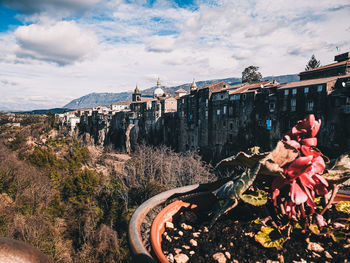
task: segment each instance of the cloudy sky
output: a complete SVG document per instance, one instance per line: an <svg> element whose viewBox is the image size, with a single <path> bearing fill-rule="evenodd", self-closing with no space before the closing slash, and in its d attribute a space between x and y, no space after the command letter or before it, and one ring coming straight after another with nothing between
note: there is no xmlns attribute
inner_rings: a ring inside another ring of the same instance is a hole
<svg viewBox="0 0 350 263"><path fill-rule="evenodd" d="M191 82L193 78L203 80L230 77L240 77L244 68L250 65L258 65L263 76L299 73L313 53L324 64L332 63L335 54L350 51L350 5L349 0L207 0L148 0L0 0L0 109L6 108L24 110L30 109L60 107L66 104L73 99L94 92L112 92L131 91L137 83L141 90L154 86L159 75L163 85L170 86Z"/></svg>

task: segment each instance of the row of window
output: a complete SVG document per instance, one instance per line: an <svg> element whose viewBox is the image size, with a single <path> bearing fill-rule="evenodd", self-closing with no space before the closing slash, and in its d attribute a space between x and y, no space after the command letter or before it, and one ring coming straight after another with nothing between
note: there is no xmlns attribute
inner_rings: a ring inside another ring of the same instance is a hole
<svg viewBox="0 0 350 263"><path fill-rule="evenodd" d="M323 88L323 86L321 85L317 85L317 92L322 92ZM309 93L309 89L310 91L309 87L304 87L304 92L305 94ZM295 89L292 89L292 95L296 95L297 93L297 88L293 88ZM284 91L284 95L286 96L289 95L289 89L285 89Z"/></svg>

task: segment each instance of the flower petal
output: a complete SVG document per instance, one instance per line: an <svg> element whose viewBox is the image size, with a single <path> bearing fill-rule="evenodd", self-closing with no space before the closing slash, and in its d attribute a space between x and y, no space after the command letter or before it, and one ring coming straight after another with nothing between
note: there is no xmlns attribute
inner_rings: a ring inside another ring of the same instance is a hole
<svg viewBox="0 0 350 263"><path fill-rule="evenodd" d="M306 156L311 155L315 157L321 156L322 154L322 153L316 150L314 150L316 149L305 145L301 145L301 152Z"/></svg>
<svg viewBox="0 0 350 263"><path fill-rule="evenodd" d="M307 146L315 146L313 147L317 146L317 138L304 138L306 139L301 139L300 143Z"/></svg>
<svg viewBox="0 0 350 263"><path fill-rule="evenodd" d="M295 204L299 205L307 201L308 198L306 194L303 190L296 182L297 181L293 181L291 185L291 199Z"/></svg>
<svg viewBox="0 0 350 263"><path fill-rule="evenodd" d="M317 156L319 157L313 158L312 163L312 165L314 173L321 174L322 174L324 170L326 165L325 164L324 160L321 156Z"/></svg>

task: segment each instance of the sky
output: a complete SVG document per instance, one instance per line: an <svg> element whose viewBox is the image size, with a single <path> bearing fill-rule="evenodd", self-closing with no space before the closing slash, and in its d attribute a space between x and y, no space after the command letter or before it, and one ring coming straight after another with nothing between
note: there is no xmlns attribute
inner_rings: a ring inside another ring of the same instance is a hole
<svg viewBox="0 0 350 263"><path fill-rule="evenodd" d="M350 51L350 4L349 0L207 0L123 0L0 0L0 109L26 110L61 107L74 99L93 92L115 92L132 91L137 84L140 90L155 86L158 76L163 86L174 86L190 82L194 79L198 81L232 77L240 77L244 68L250 65L258 66L263 76L294 74L303 71L308 60L313 54L320 60L322 65L333 63L334 55Z"/></svg>

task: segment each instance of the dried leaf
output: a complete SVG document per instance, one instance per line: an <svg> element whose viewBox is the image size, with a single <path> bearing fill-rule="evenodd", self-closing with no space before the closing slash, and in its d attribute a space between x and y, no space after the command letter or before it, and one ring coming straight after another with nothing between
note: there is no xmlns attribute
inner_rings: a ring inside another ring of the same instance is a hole
<svg viewBox="0 0 350 263"><path fill-rule="evenodd" d="M350 159L349 154L346 154L342 155L336 160L331 164L331 168L326 170L324 174L322 175L330 182L336 184L342 184L347 185L345 184L350 184Z"/></svg>
<svg viewBox="0 0 350 263"><path fill-rule="evenodd" d="M241 195L241 199L245 202L255 206L261 206L266 204L267 202L267 194L266 192L262 190L259 190L252 193L246 194Z"/></svg>
<svg viewBox="0 0 350 263"><path fill-rule="evenodd" d="M336 207L337 211L338 211L350 214L350 201L339 201L341 202L337 203Z"/></svg>
<svg viewBox="0 0 350 263"><path fill-rule="evenodd" d="M274 228L270 227L262 227L261 231L258 232L255 236L255 240L257 241L266 248L277 247L281 246L287 239L286 237L282 236L281 232L278 230Z"/></svg>
<svg viewBox="0 0 350 263"><path fill-rule="evenodd" d="M250 155L244 152L239 152L238 154L227 158L222 160L217 164L216 168L227 167L239 167L239 166L243 167L252 168L257 162L261 160L269 154L270 153L266 153L254 154Z"/></svg>

